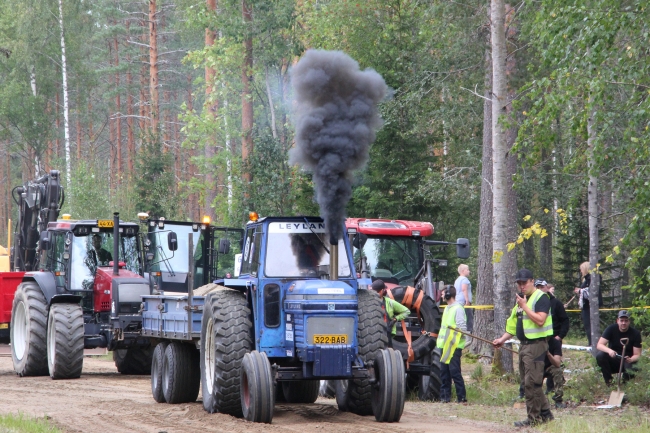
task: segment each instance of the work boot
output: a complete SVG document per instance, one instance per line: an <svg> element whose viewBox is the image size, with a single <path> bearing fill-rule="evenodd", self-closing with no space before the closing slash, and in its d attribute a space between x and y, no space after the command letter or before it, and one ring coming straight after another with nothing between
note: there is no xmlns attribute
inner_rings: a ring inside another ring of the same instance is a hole
<svg viewBox="0 0 650 433"><path fill-rule="evenodd" d="M555 420L554 419L554 417L549 408L546 410L542 410L540 414L541 417L541 421L544 423Z"/></svg>
<svg viewBox="0 0 650 433"><path fill-rule="evenodd" d="M517 427L526 427L531 426L530 420L526 419L526 420L514 422L514 426Z"/></svg>
<svg viewBox="0 0 650 433"><path fill-rule="evenodd" d="M567 407L566 403L562 402L555 402L555 408L558 409L563 409Z"/></svg>

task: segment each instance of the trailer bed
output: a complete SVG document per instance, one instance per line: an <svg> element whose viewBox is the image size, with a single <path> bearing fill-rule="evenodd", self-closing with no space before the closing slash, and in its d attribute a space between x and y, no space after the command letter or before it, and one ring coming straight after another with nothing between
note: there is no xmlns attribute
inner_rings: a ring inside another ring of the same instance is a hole
<svg viewBox="0 0 650 433"><path fill-rule="evenodd" d="M143 296L143 315L142 334L149 337L190 341L200 339L203 307L205 300L205 296L192 296L188 304L188 294L166 294L162 295L151 295ZM187 327L191 321L191 330Z"/></svg>

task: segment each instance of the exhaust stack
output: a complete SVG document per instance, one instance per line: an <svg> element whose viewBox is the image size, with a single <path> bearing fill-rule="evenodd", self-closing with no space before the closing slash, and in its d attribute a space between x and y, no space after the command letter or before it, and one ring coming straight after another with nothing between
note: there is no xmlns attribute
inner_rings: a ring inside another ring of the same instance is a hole
<svg viewBox="0 0 650 433"><path fill-rule="evenodd" d="M330 280L338 280L339 276L338 275L338 261L339 263L338 256L339 256L338 252L338 242L334 242L336 243L331 243L330 250L330 255L329 270Z"/></svg>
<svg viewBox="0 0 650 433"><path fill-rule="evenodd" d="M114 245L113 248L113 275L118 276L119 274L119 213L115 211L114 215L113 238Z"/></svg>

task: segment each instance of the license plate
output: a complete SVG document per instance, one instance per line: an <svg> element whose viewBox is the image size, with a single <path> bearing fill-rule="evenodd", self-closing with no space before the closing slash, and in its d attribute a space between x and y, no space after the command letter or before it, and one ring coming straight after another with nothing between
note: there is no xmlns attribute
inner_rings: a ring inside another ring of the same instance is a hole
<svg viewBox="0 0 650 433"><path fill-rule="evenodd" d="M98 227L103 228L113 228L114 226L114 221L112 220L98 220Z"/></svg>
<svg viewBox="0 0 650 433"><path fill-rule="evenodd" d="M313 336L313 344L348 344L347 335L341 335L321 334L317 334Z"/></svg>
<svg viewBox="0 0 650 433"><path fill-rule="evenodd" d="M8 323L0 323L0 329L8 329L9 325Z"/></svg>

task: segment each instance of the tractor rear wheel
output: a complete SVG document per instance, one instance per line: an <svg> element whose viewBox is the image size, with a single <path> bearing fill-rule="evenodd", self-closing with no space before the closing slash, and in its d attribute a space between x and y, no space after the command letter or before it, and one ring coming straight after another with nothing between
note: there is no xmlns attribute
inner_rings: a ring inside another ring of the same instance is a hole
<svg viewBox="0 0 650 433"><path fill-rule="evenodd" d="M430 375L423 375L419 377L418 386L418 399L422 401L436 401L440 400L441 375L440 362L440 349L434 349L431 354L430 369Z"/></svg>
<svg viewBox="0 0 650 433"><path fill-rule="evenodd" d="M405 373L404 364L400 353L390 348L381 351L375 359L374 367L377 381L374 386L374 391L372 394L372 409L377 421L382 422L398 422L402 416L405 400Z"/></svg>
<svg viewBox="0 0 650 433"><path fill-rule="evenodd" d="M250 422L271 423L274 411L274 403L275 389L270 365L266 353L255 351L245 354L241 363L240 400L244 418Z"/></svg>
<svg viewBox="0 0 650 433"><path fill-rule="evenodd" d="M196 401L198 395L200 383L198 358L195 347L175 341L167 345L164 352L162 370L162 389L164 398L167 403L173 404L186 403Z"/></svg>
<svg viewBox="0 0 650 433"><path fill-rule="evenodd" d="M358 327L357 331L358 353L364 363L371 361L387 346L388 338L386 331L386 325L384 321L381 301L376 292L369 290L358 290ZM336 399L339 409L343 411L349 411L359 415L369 415L373 413L371 404L372 388L370 379L361 379L339 380L336 384Z"/></svg>
<svg viewBox="0 0 650 433"><path fill-rule="evenodd" d="M82 307L78 304L59 303L51 305L48 320L47 353L47 358L49 373L52 379L71 379L80 377L83 365L84 337L84 323Z"/></svg>
<svg viewBox="0 0 650 433"><path fill-rule="evenodd" d="M163 403L166 401L164 395L162 386L163 378L163 373L164 355L168 342L163 341L157 344L153 352L151 372L151 382L152 394L155 401L159 403Z"/></svg>
<svg viewBox="0 0 650 433"><path fill-rule="evenodd" d="M210 413L219 412L241 417L242 411L240 393L240 369L244 355L253 349L251 313L244 295L237 291L228 289L213 292L207 295L204 304L201 329L200 352L201 385L204 409Z"/></svg>
<svg viewBox="0 0 650 433"><path fill-rule="evenodd" d="M286 402L291 403L313 403L317 400L319 392L320 384L320 380L302 380L304 381L288 382L281 382L283 392Z"/></svg>
<svg viewBox="0 0 650 433"><path fill-rule="evenodd" d="M24 282L19 285L15 293L13 302L10 329L10 335L13 365L16 373L20 376L43 376L48 374L47 351L47 345L48 307L46 299L37 283L33 282Z"/></svg>
<svg viewBox="0 0 650 433"><path fill-rule="evenodd" d="M118 349L113 351L113 359L118 372L129 375L147 375L151 373L152 360L153 352L153 348L149 347L143 348L137 347L133 347L128 349Z"/></svg>

